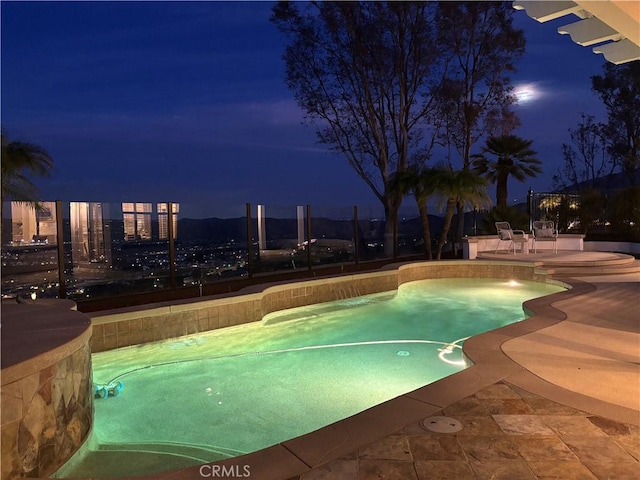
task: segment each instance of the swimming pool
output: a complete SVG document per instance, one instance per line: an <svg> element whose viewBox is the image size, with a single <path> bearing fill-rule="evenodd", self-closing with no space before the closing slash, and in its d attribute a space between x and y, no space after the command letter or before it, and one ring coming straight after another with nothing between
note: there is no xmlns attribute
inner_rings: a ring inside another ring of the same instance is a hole
<svg viewBox="0 0 640 480"><path fill-rule="evenodd" d="M94 383L123 382L124 388L120 396L95 400L94 429L90 441L57 473L57 477L86 476L114 477L170 470L254 451L309 432L466 368L460 346L467 337L524 319L523 301L561 291L564 287L534 282L510 282L505 280L441 279L408 282L395 291L271 313L261 321L170 341L98 353L93 356Z"/></svg>

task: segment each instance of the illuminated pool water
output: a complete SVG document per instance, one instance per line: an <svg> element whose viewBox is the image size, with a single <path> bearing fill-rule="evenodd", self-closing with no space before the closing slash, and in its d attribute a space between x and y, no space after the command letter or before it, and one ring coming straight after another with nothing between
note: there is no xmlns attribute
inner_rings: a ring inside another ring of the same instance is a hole
<svg viewBox="0 0 640 480"><path fill-rule="evenodd" d="M558 292L563 287L533 282L509 282L504 280L450 279L417 281L404 284L396 291L281 311L266 316L262 322L217 330L175 340L93 354L94 383L123 382L124 388L119 396L96 400L94 428L90 441L55 475L59 477L117 477L165 471L252 452L304 434L435 381L466 368L461 346L465 338L524 319L522 304L526 300Z"/></svg>

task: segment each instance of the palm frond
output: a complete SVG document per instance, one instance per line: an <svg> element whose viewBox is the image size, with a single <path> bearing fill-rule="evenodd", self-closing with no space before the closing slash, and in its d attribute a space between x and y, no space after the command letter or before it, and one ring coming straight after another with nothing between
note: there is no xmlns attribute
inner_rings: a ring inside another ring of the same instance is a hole
<svg viewBox="0 0 640 480"><path fill-rule="evenodd" d="M39 191L29 176L49 176L54 167L52 158L45 149L35 144L19 141L9 141L3 129L0 142L2 147L0 168L2 191L1 189L2 202L9 200L35 204L39 201Z"/></svg>

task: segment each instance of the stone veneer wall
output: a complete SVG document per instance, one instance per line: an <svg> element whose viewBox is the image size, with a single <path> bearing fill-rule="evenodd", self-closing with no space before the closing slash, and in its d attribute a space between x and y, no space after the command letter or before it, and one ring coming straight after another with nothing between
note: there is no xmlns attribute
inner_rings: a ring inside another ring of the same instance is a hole
<svg viewBox="0 0 640 480"><path fill-rule="evenodd" d="M212 300L196 301L161 306L148 309L96 315L92 317L93 334L92 341L92 352L98 352L133 345L147 343L261 320L268 313L279 310L397 289L397 270L392 271L328 278L292 283L280 284L264 288L260 293L249 293L233 297L223 297Z"/></svg>
<svg viewBox="0 0 640 480"><path fill-rule="evenodd" d="M202 301L197 300L168 305L162 305L142 310L123 310L93 315L92 320L93 330L92 351L97 352L122 347L179 337L185 335L261 320L264 315L279 310L397 289L403 283L415 280L434 278L480 277L489 278L515 278L526 280L544 281L545 276L536 272L532 263L483 261L463 261L422 262L390 265L381 271L266 286L251 287L244 290L245 294Z"/></svg>
<svg viewBox="0 0 640 480"><path fill-rule="evenodd" d="M459 261L417 263L400 266L399 270L398 285L408 282L422 279L455 278L486 278L515 279L546 282L546 274L536 270L535 265L524 262L516 262L472 261Z"/></svg>
<svg viewBox="0 0 640 480"><path fill-rule="evenodd" d="M89 339L91 332L90 327L80 340L81 347L69 355L50 364L40 362L38 357L29 362L36 369L16 379L16 372L24 369L22 364L2 370L1 406L2 412L1 443L1 479L5 480L18 477L48 477L71 457L88 435L93 419L93 391Z"/></svg>
<svg viewBox="0 0 640 480"><path fill-rule="evenodd" d="M210 330L261 320L261 296L253 294L239 296L181 304L177 304L128 312L112 313L92 317L93 336L92 341L92 353L133 345L159 341Z"/></svg>
<svg viewBox="0 0 640 480"><path fill-rule="evenodd" d="M394 270L337 277L279 285L265 289L262 298L262 309L260 319L267 314L275 311L325 302L394 290L398 288L398 271Z"/></svg>

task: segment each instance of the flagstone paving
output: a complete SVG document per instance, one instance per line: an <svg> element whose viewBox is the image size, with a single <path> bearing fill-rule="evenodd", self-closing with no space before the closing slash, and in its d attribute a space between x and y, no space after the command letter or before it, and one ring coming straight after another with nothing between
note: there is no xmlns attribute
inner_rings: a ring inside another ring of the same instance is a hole
<svg viewBox="0 0 640 480"><path fill-rule="evenodd" d="M575 409L527 392L505 382L498 382L433 414L450 417L462 423L463 429L454 433L437 433L429 431L417 422L350 454L294 478L298 480L497 480L638 480L640 476L640 427L615 421Z"/></svg>

